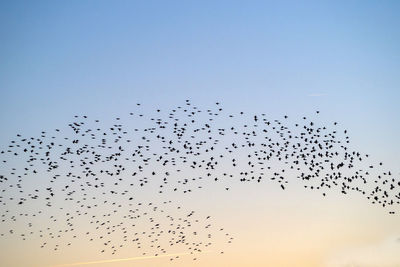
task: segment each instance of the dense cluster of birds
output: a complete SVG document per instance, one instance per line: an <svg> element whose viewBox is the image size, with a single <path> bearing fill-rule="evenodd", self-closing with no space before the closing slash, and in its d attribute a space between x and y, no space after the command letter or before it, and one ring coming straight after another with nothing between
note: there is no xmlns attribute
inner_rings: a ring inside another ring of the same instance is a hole
<svg viewBox="0 0 400 267"><path fill-rule="evenodd" d="M394 214L394 205L400 203L400 182L389 170L385 170L382 163L374 164L367 163L369 155L350 149L348 131L339 128L336 122L329 125L318 125L318 119L312 120L302 117L296 123L285 115L280 119L269 119L266 114L246 114L242 112L226 113L218 102L209 109L201 109L188 101L168 111L157 109L151 112L137 104L135 111L106 123L83 116L76 116L67 127L49 132L43 131L38 137L25 137L18 133L6 149L1 151L0 196L1 235L11 234L26 239L35 236L43 238L42 247L49 247L48 240L57 240L52 243L52 249L58 250L63 245L70 245L74 239L83 234L91 242L99 242L105 247L101 251L115 253L122 247L130 245L144 250L143 256L151 250L154 256L169 253L171 248L181 246L193 252L201 252L213 245L212 237L222 234L228 244L234 239L221 228L213 226L210 216L196 216L194 211L186 211L168 199L160 200L173 194L189 194L196 190L206 190L211 186L219 185L223 192L241 183L249 182L260 183L265 180L275 181L283 191L294 178L301 181L305 188L320 191L323 196L335 189L346 195L352 191L360 193L373 203L389 209ZM156 202L143 202L144 196L149 196ZM318 117L319 111L311 116Z"/></svg>

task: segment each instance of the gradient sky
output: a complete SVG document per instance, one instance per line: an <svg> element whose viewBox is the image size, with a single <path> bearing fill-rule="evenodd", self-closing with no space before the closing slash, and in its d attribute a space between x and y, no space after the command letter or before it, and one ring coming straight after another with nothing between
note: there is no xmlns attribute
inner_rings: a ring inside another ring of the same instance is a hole
<svg viewBox="0 0 400 267"><path fill-rule="evenodd" d="M0 8L0 146L5 147L15 134L37 135L41 130L62 127L77 113L99 118L126 114L139 101L149 108L177 106L187 99L200 106L221 101L227 109L266 113L271 117L308 114L318 110L326 121L337 121L350 132L353 148L370 154L378 161L384 161L395 173L399 173L400 127L400 1L0 1ZM236 241L224 257L208 252L196 266L326 266L340 260L357 262L360 254L383 250L371 262L386 258L395 251L393 238L400 237L400 217L392 216L362 199L344 197L333 194L323 201L319 195L294 187L282 193L276 187L248 187L225 194L216 202L192 203L199 210L210 212L235 235ZM0 242L0 260L6 266L41 266L100 260L95 251L70 251L49 255L30 244L21 244L16 241ZM161 266L169 261L161 259L147 259L133 262L108 263L103 266ZM193 262L184 260L175 266L187 266ZM121 258L138 256L133 250ZM22 249L26 257L18 259ZM238 220L238 212L244 215Z"/></svg>

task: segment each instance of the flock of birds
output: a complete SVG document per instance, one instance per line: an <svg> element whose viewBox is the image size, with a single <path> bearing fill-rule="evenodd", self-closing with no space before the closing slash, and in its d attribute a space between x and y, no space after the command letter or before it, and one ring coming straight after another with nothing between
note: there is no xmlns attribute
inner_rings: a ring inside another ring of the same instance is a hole
<svg viewBox="0 0 400 267"><path fill-rule="evenodd" d="M138 103L135 111L123 118L117 118L105 125L86 116L76 116L67 127L49 132L43 131L38 137L27 137L17 134L6 149L1 151L0 196L0 236L17 235L24 240L29 238L42 240L41 247L58 250L83 236L89 242L95 242L103 247L100 251L115 254L120 248L130 246L143 250L142 254L155 256L169 253L177 247L179 251L183 248L195 255L214 246L214 239L231 243L234 238L220 227L215 226L210 215L200 216L192 210L186 210L169 199L174 194L190 194L194 191L219 186L225 191L238 184L247 182L260 183L267 179L276 183L284 191L291 179L299 179L307 189L318 190L324 197L329 191L338 190L345 195L352 191L363 194L371 202L390 209L389 213L393 214L395 205L400 203L400 182L389 170L385 170L382 163L368 165L368 155L350 149L347 130L339 130L336 122L325 126L304 117L295 123L287 116L271 120L264 114L226 113L218 102L209 109L201 109L188 100L182 105L167 111L156 109L151 117ZM147 197L154 200L148 202L142 201Z"/></svg>

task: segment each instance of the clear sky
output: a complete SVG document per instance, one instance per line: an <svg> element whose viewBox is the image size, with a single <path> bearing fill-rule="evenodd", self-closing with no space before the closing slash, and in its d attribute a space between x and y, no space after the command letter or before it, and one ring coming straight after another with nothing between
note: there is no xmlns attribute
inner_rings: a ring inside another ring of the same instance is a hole
<svg viewBox="0 0 400 267"><path fill-rule="evenodd" d="M221 101L227 109L267 113L271 117L304 115L319 110L326 121L337 121L350 131L354 148L373 155L374 159L384 161L394 172L399 173L400 123L400 1L0 1L0 126L0 143L4 148L17 132L35 136L45 129L53 129L66 124L77 113L101 118L128 113L137 102L144 103L147 109L176 106L188 99L199 106ZM247 208L242 220L231 223L231 230L237 235L230 256L222 257L209 253L198 266L316 266L325 266L338 253L350 258L376 246L383 251L393 251L392 238L400 234L399 217L393 217L361 200L348 201L338 194L322 202L320 197L293 188L293 194L269 189L279 204L273 204L259 196L265 189L247 188L246 198L221 198L221 207L210 211L220 217L221 224L228 225L238 211L232 202ZM41 262L35 248L27 246L27 256L36 266L96 260L96 254L57 254L49 257L49 261ZM19 242L9 246L3 243L0 258L10 265L18 254ZM167 261L146 259L136 266L165 265ZM302 198L301 212L295 213L299 208L291 202L280 199ZM133 266L127 263L108 263L103 266ZM133 251L127 257L138 256ZM273 226L264 228L267 221Z"/></svg>

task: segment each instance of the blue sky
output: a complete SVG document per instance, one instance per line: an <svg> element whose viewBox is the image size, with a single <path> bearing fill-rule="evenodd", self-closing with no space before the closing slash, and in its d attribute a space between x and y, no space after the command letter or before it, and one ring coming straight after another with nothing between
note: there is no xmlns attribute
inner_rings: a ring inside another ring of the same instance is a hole
<svg viewBox="0 0 400 267"><path fill-rule="evenodd" d="M0 104L0 120L5 129L1 134L7 141L19 130L38 132L45 125L53 127L77 114L119 114L128 111L131 104L139 101L146 102L150 106L182 101L188 97L199 104L221 100L227 105L279 115L286 113L310 112L318 108L331 118L342 121L364 135L373 134L376 129L385 128L388 135L384 139L391 141L399 135L400 65L399 3L395 1L206 1L19 1L2 1L0 8ZM387 141L387 147L394 146ZM380 139L378 135L370 139Z"/></svg>
<svg viewBox="0 0 400 267"><path fill-rule="evenodd" d="M45 124L52 127L76 114L119 114L128 111L132 103L145 102L150 106L182 101L187 97L200 104L219 100L230 106L270 113L274 115L306 113L319 108L330 118L342 121L367 136L384 127L388 135L385 139L392 141L399 134L400 66L400 20L398 16L400 5L397 1L253 1L116 1L2 1L0 8L0 32L2 41L0 45L0 120L5 129L1 134L7 140L19 130L38 132Z"/></svg>

